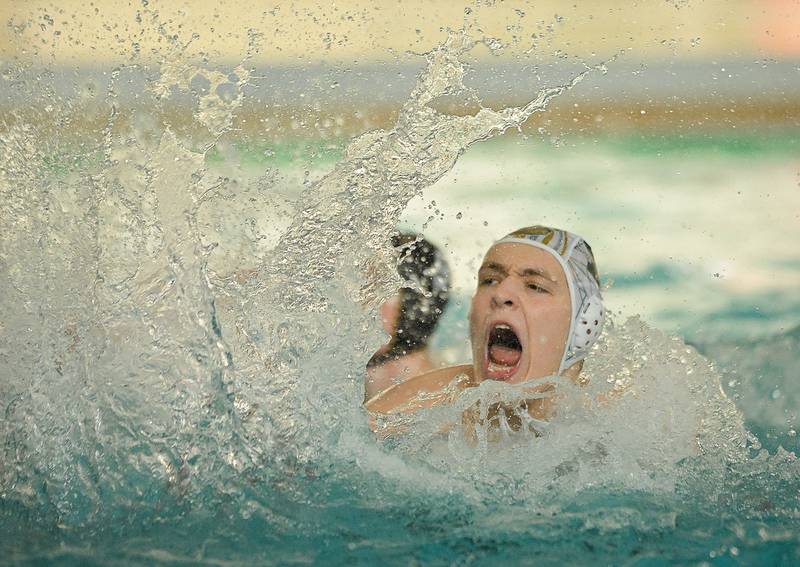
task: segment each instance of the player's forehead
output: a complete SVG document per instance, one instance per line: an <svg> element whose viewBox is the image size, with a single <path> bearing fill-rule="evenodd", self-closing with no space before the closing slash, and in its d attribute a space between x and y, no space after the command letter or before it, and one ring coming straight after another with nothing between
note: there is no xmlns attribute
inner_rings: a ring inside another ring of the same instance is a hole
<svg viewBox="0 0 800 567"><path fill-rule="evenodd" d="M532 275L539 274L553 281L565 281L566 277L560 264L552 253L537 247L520 243L501 243L492 246L485 256L481 266L481 270L492 270L501 272Z"/></svg>

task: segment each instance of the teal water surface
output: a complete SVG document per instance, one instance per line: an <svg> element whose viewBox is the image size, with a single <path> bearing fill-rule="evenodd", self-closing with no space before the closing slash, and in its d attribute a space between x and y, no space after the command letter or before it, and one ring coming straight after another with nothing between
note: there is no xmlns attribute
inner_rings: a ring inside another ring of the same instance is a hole
<svg viewBox="0 0 800 567"><path fill-rule="evenodd" d="M543 481L512 471L467 482L463 470L436 467L436 460L395 452L372 437L362 413L346 428L334 423L313 443L286 450L290 438L275 437L248 465L227 470L227 437L218 440L213 416L175 426L193 427L208 443L163 474L157 455L170 455L172 439L158 437L154 430L128 431L127 409L137 393L121 388L104 400L109 414L85 415L59 434L71 463L69 476L43 468L0 471L26 490L6 485L0 497L0 565L497 565L607 564L612 565L789 565L800 563L800 478L794 453L798 450L800 303L796 294L800 256L788 246L768 246L769 241L795 242L799 227L779 224L797 203L796 161L785 143L730 141L687 143L655 137L642 144L626 140L584 141L575 148L504 141L470 150L454 171L409 207L403 222L447 246L455 272L455 297L435 339L443 359L464 357L471 265L493 237L529 218L574 227L594 243L614 320L640 313L650 325L680 336L715 363L724 388L757 438L747 448L749 460L696 455L675 464L665 489L656 471L635 490L620 474L591 481L592 467L608 471L619 454L565 454L563 462L545 472L549 480L532 494L526 489ZM313 144L279 148L263 159L260 146L209 156L210 166L246 177L273 159L290 168L287 177L319 174L332 164L337 148L314 149ZM102 427L142 440L131 446L136 462L90 436ZM8 430L2 439L7 454L37 449ZM197 349L190 367L210 377L220 371ZM743 197L738 194L748 182L769 175L771 197L758 188ZM69 352L70 330L58 334L63 343L41 348L43 353ZM15 398L5 400L4 416L20 419ZM214 321L217 338L227 341L232 329ZM312 356L300 343L290 355L299 359ZM223 272L225 260L211 256L210 266ZM143 357L143 364L158 369L158 359ZM349 369L356 384L360 380L359 369ZM743 229L750 237L746 245L739 240ZM234 373L240 359L230 354ZM35 386L23 395L36 398Z"/></svg>

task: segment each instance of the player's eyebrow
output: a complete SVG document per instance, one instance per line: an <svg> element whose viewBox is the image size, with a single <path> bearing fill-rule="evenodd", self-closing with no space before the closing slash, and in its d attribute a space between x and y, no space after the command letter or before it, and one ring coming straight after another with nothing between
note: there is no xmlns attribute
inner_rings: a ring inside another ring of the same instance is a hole
<svg viewBox="0 0 800 567"><path fill-rule="evenodd" d="M508 275L508 269L503 265L499 263L495 262L489 262L481 266L480 271L487 270L492 270L500 273L504 275Z"/></svg>

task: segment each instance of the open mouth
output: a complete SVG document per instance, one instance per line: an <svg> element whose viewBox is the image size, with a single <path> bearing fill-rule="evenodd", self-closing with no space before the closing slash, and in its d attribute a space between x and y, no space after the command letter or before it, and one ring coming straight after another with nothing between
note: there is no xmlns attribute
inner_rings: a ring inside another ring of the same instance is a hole
<svg viewBox="0 0 800 567"><path fill-rule="evenodd" d="M486 373L488 378L498 380L505 380L511 377L518 369L522 356L522 346L516 333L509 325L501 323L494 326L489 333L487 347Z"/></svg>

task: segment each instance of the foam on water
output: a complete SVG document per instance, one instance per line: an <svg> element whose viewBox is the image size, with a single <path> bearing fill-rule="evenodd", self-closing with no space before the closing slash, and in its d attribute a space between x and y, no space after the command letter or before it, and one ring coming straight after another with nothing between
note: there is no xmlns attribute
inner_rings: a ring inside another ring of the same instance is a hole
<svg viewBox="0 0 800 567"><path fill-rule="evenodd" d="M427 64L391 130L369 132L351 141L342 160L291 203L280 194L281 174L268 175L248 185L209 173L205 155L230 131L250 76L245 62L229 74L190 64L175 36L159 26L167 51L163 65L118 67L105 101L109 119L80 143L68 128L80 108L73 99L47 96L47 73L16 67L16 86L48 101L37 110L20 110L2 134L0 177L1 378L0 495L4 525L18 538L2 545L19 558L35 532L66 541L69 558L114 544L118 535L143 538L118 551L123 557L168 562L188 553L179 536L186 531L214 557L214 539L257 537L285 550L272 560L290 560L300 541L315 542L321 522L336 522L339 506L365 514L416 516L421 530L444 524L478 539L506 533L512 524L548 508L568 512L571 496L599 488L646 493L656 500L696 491L721 502L746 471L757 492L778 473L790 487L798 472L794 455L758 453L758 442L744 429L739 412L721 390L718 373L691 348L634 320L610 328L586 365L584 387L558 382L558 414L548 423L533 423L528 435L479 426L470 435L458 424L473 407L486 419L491 405L514 402L520 390L486 382L445 406L404 419L405 431L376 442L361 406L364 363L382 341L374 307L398 287L386 242L406 204L447 172L469 145L519 126L559 94L578 85L589 69L566 84L542 89L525 105L458 116L434 108L439 97L464 93L462 57L476 44L458 33L425 56ZM676 512L667 509L657 517L621 508L613 519L594 517L591 506L575 512L585 529L670 524ZM125 115L115 104L115 85L133 69L147 78L138 106ZM195 109L192 126L164 127L157 119L171 99L183 95ZM357 534L371 533L388 547L422 545L426 538L351 523ZM783 502L769 513L796 516L798 502L776 489ZM160 541L152 526L168 526L172 541ZM736 513L758 514L758 504L744 503ZM236 267L244 256L250 261L246 271Z"/></svg>
<svg viewBox="0 0 800 567"><path fill-rule="evenodd" d="M687 459L709 459L721 462L746 461L753 440L742 425L741 415L720 387L719 376L707 360L677 338L664 336L635 318L607 330L605 338L587 362L583 376L589 381L580 387L556 376L551 379L557 386L557 415L547 422L532 423L520 432L504 428L504 418L487 419L491 407L504 403L513 408L512 401L553 395L526 393L525 388L488 381L458 397L453 405L386 420L387 431L402 430L401 439L394 446L446 471L465 475L472 480L491 483L501 476L519 474L531 496L555 490L560 493L604 485L656 492L673 492L682 472L676 464ZM476 406L481 418L477 433L468 428L451 425L463 423L462 414ZM438 442L442 447L431 450Z"/></svg>

